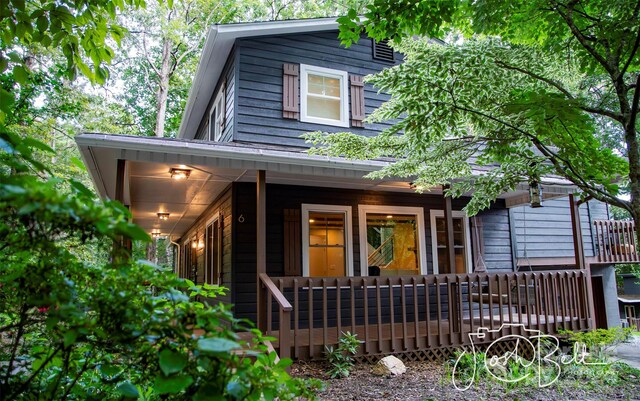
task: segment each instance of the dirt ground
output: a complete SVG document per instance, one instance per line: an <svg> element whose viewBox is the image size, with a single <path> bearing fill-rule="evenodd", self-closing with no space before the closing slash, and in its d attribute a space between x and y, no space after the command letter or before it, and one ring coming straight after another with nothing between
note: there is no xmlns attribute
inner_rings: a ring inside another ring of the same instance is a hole
<svg viewBox="0 0 640 401"><path fill-rule="evenodd" d="M492 400L527 401L560 401L579 400L583 401L618 400L629 400L640 401L640 378L633 377L623 386L593 386L588 383L568 382L557 383L550 387L542 389L527 387L508 389L497 383L485 380L477 383L469 389L462 392L456 389L447 377L442 364L422 362L407 363L407 373L397 377L381 377L371 374L372 364L358 364L347 379L328 379L325 372L329 369L325 363L308 363L298 362L292 368L292 375L299 377L311 377L323 379L327 389L318 395L320 401L364 401L374 400L397 401L443 401L447 400L464 401Z"/></svg>

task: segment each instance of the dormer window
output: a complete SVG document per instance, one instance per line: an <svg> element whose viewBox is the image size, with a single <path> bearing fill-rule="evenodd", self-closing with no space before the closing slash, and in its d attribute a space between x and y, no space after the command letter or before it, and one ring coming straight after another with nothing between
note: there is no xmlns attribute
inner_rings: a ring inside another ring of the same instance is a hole
<svg viewBox="0 0 640 401"><path fill-rule="evenodd" d="M224 129L225 117L225 99L224 95L225 91L224 84L220 89L210 110L209 119L209 140L216 141L220 141Z"/></svg>
<svg viewBox="0 0 640 401"><path fill-rule="evenodd" d="M300 67L300 85L301 121L307 122L345 127L349 127L348 104L348 77L347 72L336 70L312 66L302 64Z"/></svg>

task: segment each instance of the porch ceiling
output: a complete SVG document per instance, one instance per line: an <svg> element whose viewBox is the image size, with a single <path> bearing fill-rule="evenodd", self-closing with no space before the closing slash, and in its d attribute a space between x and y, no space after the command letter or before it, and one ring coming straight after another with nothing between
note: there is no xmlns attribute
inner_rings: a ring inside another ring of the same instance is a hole
<svg viewBox="0 0 640 401"><path fill-rule="evenodd" d="M124 203L130 206L135 222L148 232L158 231L173 238L181 237L210 204L233 182L256 182L256 170L266 170L267 183L279 184L413 193L407 179L385 180L371 180L363 177L368 173L379 169L387 163L382 161L358 161L309 155L300 151L258 148L254 146L156 138L95 134L84 134L75 138L95 186L101 197L115 199L117 160L126 160L124 195ZM548 198L567 195L573 188L562 182L548 182L545 187L544 195ZM510 207L529 202L527 188L525 184L518 191L507 193L502 196ZM172 179L169 172L171 167L192 169L191 175L185 180ZM169 220L158 220L157 212L170 213ZM441 189L435 189L429 194L442 194Z"/></svg>

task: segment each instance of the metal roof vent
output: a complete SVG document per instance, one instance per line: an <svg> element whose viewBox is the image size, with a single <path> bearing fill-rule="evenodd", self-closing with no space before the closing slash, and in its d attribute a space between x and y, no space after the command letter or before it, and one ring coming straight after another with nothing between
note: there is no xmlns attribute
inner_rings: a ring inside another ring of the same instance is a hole
<svg viewBox="0 0 640 401"><path fill-rule="evenodd" d="M387 38L378 42L375 41L375 39L372 39L373 55L373 59L378 60L389 62L394 62L394 53L393 49L389 46Z"/></svg>

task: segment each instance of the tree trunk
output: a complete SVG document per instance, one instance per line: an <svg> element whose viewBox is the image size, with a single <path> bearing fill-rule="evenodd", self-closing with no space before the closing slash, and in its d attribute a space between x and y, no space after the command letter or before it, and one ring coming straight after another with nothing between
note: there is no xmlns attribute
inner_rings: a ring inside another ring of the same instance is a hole
<svg viewBox="0 0 640 401"><path fill-rule="evenodd" d="M157 263L157 258L156 254L157 254L156 250L157 246L157 238L153 238L151 242L147 243L146 250L146 259L154 263Z"/></svg>
<svg viewBox="0 0 640 401"><path fill-rule="evenodd" d="M172 44L170 39L165 38L163 42L161 65L159 72L159 84L156 96L156 109L157 113L155 135L162 138L164 135L166 114L168 97L169 85L171 74L171 50Z"/></svg>

